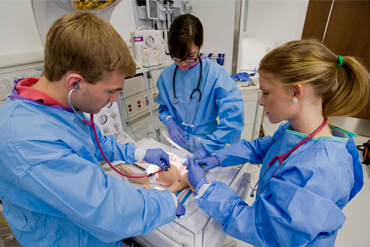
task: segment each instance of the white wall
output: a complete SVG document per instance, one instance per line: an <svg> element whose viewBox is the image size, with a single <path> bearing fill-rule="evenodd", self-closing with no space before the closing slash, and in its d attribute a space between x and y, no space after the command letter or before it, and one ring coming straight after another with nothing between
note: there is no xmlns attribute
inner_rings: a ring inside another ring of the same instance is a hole
<svg viewBox="0 0 370 247"><path fill-rule="evenodd" d="M308 3L308 0L248 0L247 36L242 35L239 52L239 61L238 66L239 70L245 70L257 68L260 60L266 53L266 47L273 48L290 40L296 39L300 39L303 28L304 21ZM0 30L0 59L6 55L21 54L27 54L43 50L34 19L32 10L30 0L0 0L1 5L0 12L0 23L3 24ZM205 38L202 52L214 52L226 54L226 62L225 69L231 74L235 8L235 0L192 0L193 12L195 16L199 17L204 27ZM134 17L132 4L132 0L123 0L112 13L111 22L127 43L129 40L129 33L135 29Z"/></svg>
<svg viewBox="0 0 370 247"><path fill-rule="evenodd" d="M238 71L247 70L251 70L258 68L259 62L269 49L272 49L285 43L291 40L300 39L302 34L307 8L308 4L308 0L248 0L247 28L246 33L242 34L240 43L239 56Z"/></svg>
<svg viewBox="0 0 370 247"><path fill-rule="evenodd" d="M231 73L232 62L233 40L234 29L235 7L235 0L191 0L191 5L193 6L193 10L192 14L199 18L203 25L204 31L204 43L203 47L201 51L207 53L211 52L218 53L225 53L226 61L225 68L228 73Z"/></svg>
<svg viewBox="0 0 370 247"><path fill-rule="evenodd" d="M0 30L0 60L8 60L10 56L17 55L24 55L26 61L31 60L25 56L36 56L35 53L43 53L43 47L39 36L32 9L30 0L0 0L0 23L2 23ZM120 34L126 42L129 42L130 36L130 32L135 30L134 15L133 13L132 0L122 0L122 2L116 6L111 17L111 23ZM2 61L0 64L4 65L6 61ZM17 59L19 62L21 59Z"/></svg>
<svg viewBox="0 0 370 247"><path fill-rule="evenodd" d="M38 33L33 14L30 0L0 0L0 23L2 24L0 30L0 56L10 55L17 54L33 52L38 51L42 51L43 49Z"/></svg>
<svg viewBox="0 0 370 247"><path fill-rule="evenodd" d="M133 9L132 0L122 0L116 7L113 12L111 18L110 22L113 26L126 42L127 44L130 40L130 32L132 32L136 30L135 23L135 21Z"/></svg>

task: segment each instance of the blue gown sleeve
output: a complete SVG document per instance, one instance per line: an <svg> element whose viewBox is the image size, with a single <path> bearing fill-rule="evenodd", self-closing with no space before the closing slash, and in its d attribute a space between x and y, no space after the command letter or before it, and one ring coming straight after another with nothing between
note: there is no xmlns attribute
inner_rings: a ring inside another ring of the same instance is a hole
<svg viewBox="0 0 370 247"><path fill-rule="evenodd" d="M159 92L157 97L156 101L160 106L158 107L158 111L159 115L158 116L161 122L165 124L166 124L166 121L165 121L168 116L171 116L166 105L166 103L163 98L166 90L165 89L162 75L160 75L157 82L157 87Z"/></svg>
<svg viewBox="0 0 370 247"><path fill-rule="evenodd" d="M298 150L286 159L281 167L275 172L275 177L264 181L270 181L256 199L253 205L248 205L229 187L220 181L213 182L203 194L196 201L199 207L213 218L221 223L225 233L256 246L306 246L309 242L311 246L333 246L336 234L343 224L346 218L342 210L352 197L353 191L357 191L362 185L357 185L355 171L351 155L346 152L345 144L326 143L313 146L306 144L309 149L305 148Z"/></svg>
<svg viewBox="0 0 370 247"><path fill-rule="evenodd" d="M229 146L223 149L215 151L215 155L218 159L222 167L231 166L242 164L249 162L253 164L261 164L265 155L272 144L273 144L271 136L265 136L265 137L256 139L252 142L244 139L235 144Z"/></svg>
<svg viewBox="0 0 370 247"><path fill-rule="evenodd" d="M235 191L222 182L213 182L201 198L196 199L198 206L209 215L217 221L221 223L225 233L231 236L256 246L303 246L311 241L320 234L325 234L329 235L342 226L345 217L341 210L330 200L319 196L311 192L286 181L275 179L271 179L271 192L262 193L251 206L246 203L237 195Z"/></svg>
<svg viewBox="0 0 370 247"><path fill-rule="evenodd" d="M220 162L222 167L243 164L249 162L253 164L262 164L263 159L267 152L274 142L280 135L289 125L286 123L280 125L278 129L274 134L273 137L267 136L260 138L255 139L253 142L246 140L242 139L237 143L229 146L223 149L213 152Z"/></svg>
<svg viewBox="0 0 370 247"><path fill-rule="evenodd" d="M23 213L24 217L22 224L27 225L27 217L30 217L30 222L36 222L40 216L39 224L43 224L42 220L49 217L56 225L64 224L67 232L75 230L77 226L104 242L111 242L133 236L147 233L175 219L176 207L172 194L168 190L164 191L136 189L121 180L106 174L103 170L98 161L99 156L95 156L96 151L90 136L91 128L79 121L71 121L71 127L60 121L56 121L52 118L43 118L31 116L28 117L30 124L26 126L18 118L10 119L6 125L13 126L3 138L7 144L4 148L9 155L1 159L6 165L7 182L14 193L5 193L4 201L12 202L25 209ZM107 152L110 159L132 158L131 145L118 145L113 139L102 137L99 131L99 138L104 142L103 147ZM28 111L22 111L17 115L25 115ZM66 117L71 117L66 113L59 113ZM117 154L113 154L113 150L118 151Z"/></svg>
<svg viewBox="0 0 370 247"><path fill-rule="evenodd" d="M118 241L125 238L146 233L174 220L176 209L172 195L168 190L164 191L136 189L116 178L105 174L100 166L81 157L61 144L44 144L41 150L58 154L65 154L58 158L46 160L34 165L30 165L27 160L23 160L21 164L31 167L25 171L18 185L26 194L27 201L22 205L37 205L37 209L29 209L33 211L49 212L54 215L72 222L102 241L107 242ZM37 203L33 202L30 195L37 196ZM34 153L30 159L42 154Z"/></svg>
<svg viewBox="0 0 370 247"><path fill-rule="evenodd" d="M216 150L224 148L226 143L233 144L240 140L240 136L244 127L244 100L240 97L241 93L232 80L226 71L221 68L216 80L215 84L216 104L218 109L219 121L217 128L218 129L201 140L202 145L207 151L211 153Z"/></svg>
<svg viewBox="0 0 370 247"><path fill-rule="evenodd" d="M99 140L103 150L106 156L110 162L120 160L125 161L126 164L130 164L136 162L135 156L135 152L137 148L133 145L129 143L123 144L118 143L115 138L111 135L102 135L101 131L97 125L95 125ZM105 160L99 148L94 135L92 127L90 127L91 131L91 138L93 139L95 146L95 155L99 161L105 161Z"/></svg>

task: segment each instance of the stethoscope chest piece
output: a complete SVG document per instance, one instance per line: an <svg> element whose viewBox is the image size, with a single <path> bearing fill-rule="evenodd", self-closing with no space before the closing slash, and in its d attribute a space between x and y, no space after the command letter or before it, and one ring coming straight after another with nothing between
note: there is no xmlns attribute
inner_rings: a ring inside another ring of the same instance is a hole
<svg viewBox="0 0 370 247"><path fill-rule="evenodd" d="M179 102L177 98L175 98L174 101L175 105L176 104Z"/></svg>

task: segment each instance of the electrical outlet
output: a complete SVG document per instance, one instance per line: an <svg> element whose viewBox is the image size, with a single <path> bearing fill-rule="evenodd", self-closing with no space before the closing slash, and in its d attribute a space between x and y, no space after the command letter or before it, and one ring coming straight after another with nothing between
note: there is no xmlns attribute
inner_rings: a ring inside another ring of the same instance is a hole
<svg viewBox="0 0 370 247"><path fill-rule="evenodd" d="M127 100L125 101L129 117L130 117L135 114L135 107L131 100L127 101ZM128 115L124 116L127 117L127 116ZM126 108L125 109L126 111Z"/></svg>
<svg viewBox="0 0 370 247"><path fill-rule="evenodd" d="M139 98L137 98L135 104L136 102L136 106L138 111L139 112L144 109L143 104L144 102Z"/></svg>
<svg viewBox="0 0 370 247"><path fill-rule="evenodd" d="M149 104L148 96L145 96L145 105L148 106Z"/></svg>

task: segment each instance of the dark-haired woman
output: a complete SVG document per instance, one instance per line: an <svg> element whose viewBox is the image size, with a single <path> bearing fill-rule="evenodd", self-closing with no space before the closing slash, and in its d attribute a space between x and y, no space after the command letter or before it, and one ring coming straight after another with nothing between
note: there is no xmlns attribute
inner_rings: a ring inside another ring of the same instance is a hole
<svg viewBox="0 0 370 247"><path fill-rule="evenodd" d="M239 141L244 125L244 116L243 101L240 97L241 93L235 85L230 76L220 65L206 58L199 58L200 50L203 44L203 26L198 18L189 14L177 16L171 25L168 40L169 53L174 63L163 70L157 82L159 93L157 101L160 105L158 110L160 120L166 124L172 140L192 153L194 157L200 159L212 154L216 150L224 148L226 143L235 143Z"/></svg>

